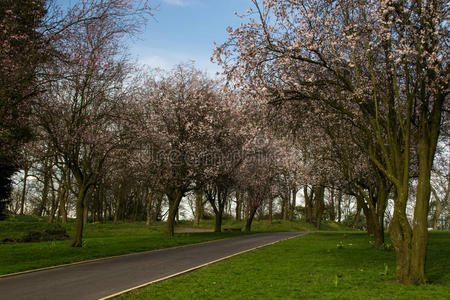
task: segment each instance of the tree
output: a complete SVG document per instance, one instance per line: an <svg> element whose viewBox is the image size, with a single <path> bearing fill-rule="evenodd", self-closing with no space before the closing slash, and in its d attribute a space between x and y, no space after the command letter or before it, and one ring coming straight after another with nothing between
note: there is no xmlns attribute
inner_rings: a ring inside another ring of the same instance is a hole
<svg viewBox="0 0 450 300"><path fill-rule="evenodd" d="M173 236L174 232L175 220L181 200L190 191L196 188L195 183L199 176L201 165L197 158L202 152L201 139L209 128L204 125L212 121L213 117L210 104L216 96L214 89L216 85L214 81L207 79L204 74L193 67L188 65L179 65L170 72L166 73L161 72L152 78L149 77L141 96L142 106L141 122L144 126L141 137L144 141L142 146L149 154L146 163L148 172L156 191L166 194L169 204L169 212L167 222L167 234Z"/></svg>
<svg viewBox="0 0 450 300"><path fill-rule="evenodd" d="M58 25L59 38L55 46L61 57L47 65L46 73L51 74L54 79L46 84L47 91L42 97L36 114L44 136L63 159L67 167L73 175L77 183L76 226L73 247L81 247L86 203L86 198L90 189L98 182L107 160L114 155L118 155L123 148L129 145L133 135L126 109L127 79L130 69L119 47L119 43L124 36L135 33L139 25L143 22L148 11L148 7L135 7L122 1L114 0L102 1L91 0L82 2L71 9Z"/></svg>
<svg viewBox="0 0 450 300"><path fill-rule="evenodd" d="M238 95L230 92L225 89L216 91L216 97L209 98L207 117L202 124L203 132L198 140L202 148L200 157L199 166L202 171L196 183L203 188L204 193L214 212L215 216L215 232L221 232L222 220L225 206L229 201L231 193L237 186L237 173L243 160L243 148L248 137L247 133L243 130L246 118L243 106L238 103Z"/></svg>
<svg viewBox="0 0 450 300"><path fill-rule="evenodd" d="M398 282L406 284L421 284L425 282L425 262L427 242L427 219L430 195L430 176L442 119L443 108L448 100L448 28L446 24L446 5L444 1L371 1L362 3L357 1L330 2L326 1L259 1L253 0L257 18L235 30L230 29L230 40L216 50L216 58L225 68L232 79L244 89L262 91L266 98L284 102L296 101L309 104L304 113L320 114L321 104L341 114L343 120L360 129L368 142L363 150L369 159L394 187L394 214L390 224L390 234L396 253L396 272ZM406 215L412 158L418 161L418 180L413 222L411 226Z"/></svg>
<svg viewBox="0 0 450 300"><path fill-rule="evenodd" d="M28 118L30 116L32 104L39 90L37 83L37 67L48 58L42 53L45 45L39 30L42 25L42 21L45 14L45 1L25 0L16 1L12 0L1 1L0 8L0 104L1 109L0 114L0 220L4 217L6 207L11 190L11 177L18 170L20 163L20 147L32 136Z"/></svg>

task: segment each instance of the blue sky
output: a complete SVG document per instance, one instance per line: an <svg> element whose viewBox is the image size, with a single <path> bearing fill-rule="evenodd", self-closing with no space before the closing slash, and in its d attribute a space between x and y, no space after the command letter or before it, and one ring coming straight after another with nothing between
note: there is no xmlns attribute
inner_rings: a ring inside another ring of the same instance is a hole
<svg viewBox="0 0 450 300"><path fill-rule="evenodd" d="M154 19L150 19L143 33L129 47L131 53L137 56L139 61L152 67L157 67L169 69L176 64L193 60L200 69L207 71L210 76L214 76L216 72L220 70L218 66L210 62L210 57L214 47L213 42L215 41L219 44L227 40L226 27L231 26L236 28L243 20L236 16L234 12L244 13L251 5L250 0L158 0L153 2L157 7L154 13Z"/></svg>

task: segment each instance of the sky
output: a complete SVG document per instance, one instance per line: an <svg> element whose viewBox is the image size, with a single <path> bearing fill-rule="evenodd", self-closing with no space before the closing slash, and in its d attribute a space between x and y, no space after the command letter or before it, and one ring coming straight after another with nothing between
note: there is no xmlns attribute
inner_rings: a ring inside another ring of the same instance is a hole
<svg viewBox="0 0 450 300"><path fill-rule="evenodd" d="M153 10L154 17L150 18L142 33L128 42L127 46L132 55L137 58L139 63L154 67L169 69L180 63L194 61L196 66L200 69L207 72L210 76L214 77L216 73L222 69L209 61L214 47L214 40L219 45L227 40L226 27L237 27L243 20L235 15L235 11L242 14L251 6L251 0L149 0ZM71 7L79 0L55 0L63 7Z"/></svg>
<svg viewBox="0 0 450 300"><path fill-rule="evenodd" d="M221 68L209 61L214 47L214 41L220 44L226 41L228 36L225 29L229 26L236 27L243 21L234 12L243 13L251 6L250 0L158 0L153 2L156 8L154 12L154 18L150 19L143 33L129 45L130 52L137 57L139 62L154 67L169 69L175 65L184 62L194 61L197 67L206 72L212 77Z"/></svg>

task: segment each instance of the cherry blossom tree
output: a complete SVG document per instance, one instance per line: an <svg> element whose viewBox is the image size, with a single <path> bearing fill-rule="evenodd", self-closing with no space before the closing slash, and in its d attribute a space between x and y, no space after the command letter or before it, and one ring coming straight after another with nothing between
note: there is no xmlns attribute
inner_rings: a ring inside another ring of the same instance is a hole
<svg viewBox="0 0 450 300"><path fill-rule="evenodd" d="M211 126L205 125L214 121L213 111L216 107L209 105L215 101L210 99L217 97L215 90L217 83L209 79L201 72L189 65L178 65L171 72L165 73L161 71L156 76L150 77L141 96L143 101L142 107L144 108L142 122L144 128L142 136L144 140L143 147L150 154L147 161L148 174L152 179L155 190L166 194L169 204L169 212L167 222L167 233L173 237L175 220L181 200L187 193L195 188L195 183L199 176L202 164L198 161L198 157L202 152L203 148L200 142L206 130L212 130Z"/></svg>
<svg viewBox="0 0 450 300"><path fill-rule="evenodd" d="M18 170L20 158L18 154L23 143L30 139L31 134L28 118L31 112L31 106L36 96L38 89L36 82L37 68L46 58L42 53L44 43L39 29L42 25L42 21L45 14L45 1L31 0L12 1L2 1L0 7L0 108L0 220L3 216L7 200L11 191L11 176Z"/></svg>
<svg viewBox="0 0 450 300"><path fill-rule="evenodd" d="M129 146L133 136L132 130L127 113L127 96L132 85L128 79L131 69L124 54L120 50L120 41L125 36L134 33L145 18L147 10L137 7L123 1L93 1L83 1L71 9L60 23L60 37L54 44L60 56L46 66L46 73L55 78L46 84L47 91L41 97L36 114L45 139L51 143L75 178L78 188L76 210L77 215L75 236L72 246L81 248L86 199L89 189L97 183L108 159L115 155L119 155L125 146Z"/></svg>
<svg viewBox="0 0 450 300"><path fill-rule="evenodd" d="M237 182L237 173L244 159L244 146L248 138L248 133L244 130L246 119L244 108L238 101L240 96L236 93L232 93L225 88L216 91L216 97L210 97L212 101L208 104L209 112L202 125L204 129L198 139L202 148L199 158L199 166L202 171L196 183L203 190L207 200L213 209L215 216L215 232L221 232L222 218L225 206L230 197L231 192L236 188Z"/></svg>
<svg viewBox="0 0 450 300"><path fill-rule="evenodd" d="M321 106L327 107L342 115L341 119L358 128L367 142L363 150L368 158L394 187L394 212L389 231L396 253L396 272L398 282L406 284L421 284L426 282L425 265L427 242L427 219L431 187L430 177L445 104L448 100L448 30L446 15L447 8L444 1L370 1L366 2L352 1L303 1L253 0L254 8L249 11L249 22L236 29L229 29L230 39L215 51L215 58L225 69L230 79L244 90L257 90L268 99L284 102L297 101L307 106L303 112L322 117ZM412 161L418 161L418 180L413 223L409 223L406 213L408 200Z"/></svg>
<svg viewBox="0 0 450 300"><path fill-rule="evenodd" d="M280 176L282 171L281 164L283 160L277 140L272 137L268 133L260 132L257 136L247 141L244 160L240 167L238 178L239 181L238 190L245 191L246 195L245 201L249 209L245 227L245 231L251 231L252 222L259 207L266 201L271 200L277 196L278 192L277 186L280 184Z"/></svg>

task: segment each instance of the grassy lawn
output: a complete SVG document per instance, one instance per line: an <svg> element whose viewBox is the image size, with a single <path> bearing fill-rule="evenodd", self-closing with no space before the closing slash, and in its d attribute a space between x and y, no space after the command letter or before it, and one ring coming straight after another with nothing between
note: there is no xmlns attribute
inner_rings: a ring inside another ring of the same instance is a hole
<svg viewBox="0 0 450 300"><path fill-rule="evenodd" d="M131 253L171 247L219 239L244 234L239 232L214 233L210 232L200 233L177 233L172 239L164 235L164 223L159 223L148 227L142 222L135 223L123 223L115 225L110 223L103 224L99 223L87 224L84 233L84 244L82 248L69 248L70 240L63 241L5 244L0 245L0 275L10 273L74 262ZM8 220L0 222L0 241L6 237L15 238L20 238L31 231L42 231L54 225L47 223L47 219L33 216L12 216ZM254 232L283 231L302 231L315 230L312 226L302 221L291 222L287 221L274 220L272 225L268 225L268 221L255 221L252 228ZM242 228L245 224L231 220L225 220L222 228ZM328 223L323 226L323 230L344 230L344 226L334 223ZM202 220L200 228L210 229L214 228L214 220ZM74 234L74 220L69 220L65 227L69 235ZM193 221L183 221L178 226L183 227L193 227Z"/></svg>
<svg viewBox="0 0 450 300"><path fill-rule="evenodd" d="M82 248L69 248L70 240L61 241L8 244L0 244L0 275L15 272L74 262L123 254L146 251L183 245L230 237L243 234L239 232L221 233L180 233L171 238L164 235L164 224L161 223L148 227L144 223L124 223L116 225L110 223L104 224L87 224L84 233L84 244ZM50 227L44 218L25 216L0 222L0 239L7 237L19 238L31 230L42 230ZM69 222L66 226L68 234L72 236L74 226L74 222Z"/></svg>
<svg viewBox="0 0 450 300"><path fill-rule="evenodd" d="M431 232L427 264L427 272L430 284L419 286L403 286L395 283L395 251L391 251L371 248L368 237L363 233L345 232L321 232L285 241L241 255L206 267L183 276L164 281L129 293L119 297L119 299L275 299L443 299L449 299L450 291L450 232Z"/></svg>
<svg viewBox="0 0 450 300"><path fill-rule="evenodd" d="M252 224L251 230L254 232L272 232L295 231L314 231L318 230L313 226L309 224L302 220L290 221L278 220L274 220L270 226L267 220L261 220L263 221L254 220ZM353 231L355 230L341 224L333 222L324 222L321 226L321 230L328 231ZM239 228L244 229L246 223L228 219L223 221L222 228ZM201 220L199 227L207 229L214 228L214 220ZM180 225L183 226L192 227L194 222L190 221L185 221Z"/></svg>

